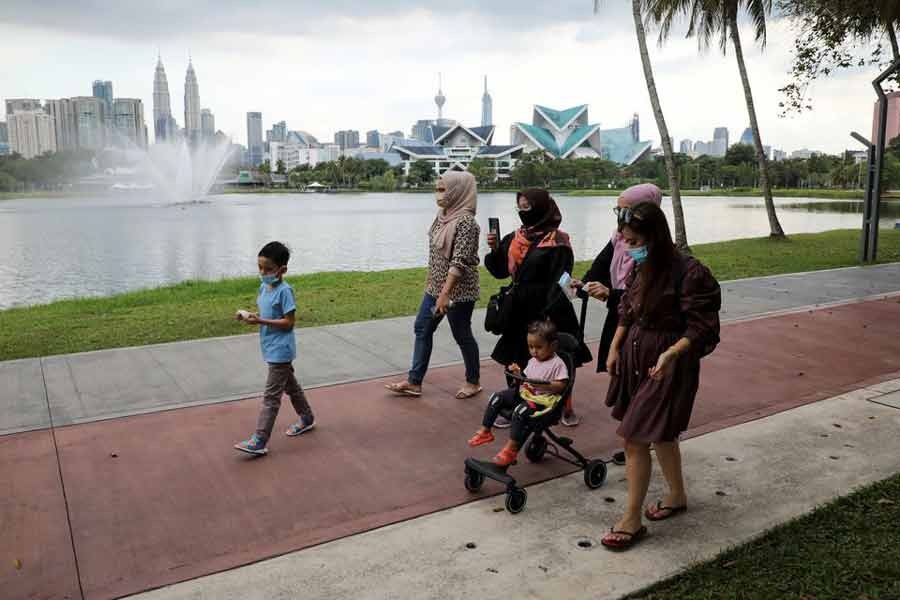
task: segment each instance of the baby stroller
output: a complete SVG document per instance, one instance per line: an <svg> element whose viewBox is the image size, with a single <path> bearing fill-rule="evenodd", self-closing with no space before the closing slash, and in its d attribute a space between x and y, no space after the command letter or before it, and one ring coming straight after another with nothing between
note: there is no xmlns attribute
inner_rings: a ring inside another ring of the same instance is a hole
<svg viewBox="0 0 900 600"><path fill-rule="evenodd" d="M605 481L608 471L604 460L589 460L575 449L571 438L556 435L551 428L559 423L567 401L574 386L576 373L574 359L584 334L588 295L579 290L578 295L582 299L578 338L567 333L560 332L557 353L566 364L569 374L569 379L558 403L547 413L531 418L528 436L524 445L524 453L529 461L535 463L541 461L548 452L557 458L580 468L584 471L584 483L591 489L600 488ZM527 503L527 490L518 486L516 480L507 472L507 468L499 466L490 461L484 461L470 457L465 460L465 488L474 494L479 491L486 477L506 486L506 509L513 514L521 512ZM524 382L543 384L550 382L528 379L521 375L506 370L506 375L516 389ZM512 410L501 410L502 415L508 419L512 418Z"/></svg>

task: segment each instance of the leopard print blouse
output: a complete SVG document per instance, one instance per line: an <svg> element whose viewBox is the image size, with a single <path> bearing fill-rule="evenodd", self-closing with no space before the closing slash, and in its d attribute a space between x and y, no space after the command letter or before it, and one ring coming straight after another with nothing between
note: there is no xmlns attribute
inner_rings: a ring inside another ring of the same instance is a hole
<svg viewBox="0 0 900 600"><path fill-rule="evenodd" d="M425 292L435 297L439 296L449 273L454 272L459 278L450 295L450 301L457 302L477 301L480 295L479 280L479 254L480 228L473 216L466 215L457 221L455 238L453 245L452 256L448 259L430 243L437 225L436 219L429 231L429 268Z"/></svg>

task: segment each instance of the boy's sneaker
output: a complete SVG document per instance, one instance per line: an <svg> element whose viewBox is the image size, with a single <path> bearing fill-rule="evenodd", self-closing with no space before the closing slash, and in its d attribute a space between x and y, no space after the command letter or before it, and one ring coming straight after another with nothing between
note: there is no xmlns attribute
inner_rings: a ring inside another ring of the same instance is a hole
<svg viewBox="0 0 900 600"><path fill-rule="evenodd" d="M293 424L286 430L285 434L290 437L295 437L311 430L315 427L315 421L314 417L310 417L308 424L302 416L298 421Z"/></svg>
<svg viewBox="0 0 900 600"><path fill-rule="evenodd" d="M475 447L493 442L495 440L495 436L489 431L485 431L479 430L473 437L468 440L468 445L471 447Z"/></svg>
<svg viewBox="0 0 900 600"><path fill-rule="evenodd" d="M234 445L234 448L240 451L254 455L259 456L267 454L268 450L266 447L266 441L254 433L249 439L238 443Z"/></svg>
<svg viewBox="0 0 900 600"><path fill-rule="evenodd" d="M581 420L576 413L572 412L567 414L563 414L559 422L564 426L569 427L574 427L580 424Z"/></svg>
<svg viewBox="0 0 900 600"><path fill-rule="evenodd" d="M494 425L494 427L502 429L511 427L511 421L501 415L496 418Z"/></svg>

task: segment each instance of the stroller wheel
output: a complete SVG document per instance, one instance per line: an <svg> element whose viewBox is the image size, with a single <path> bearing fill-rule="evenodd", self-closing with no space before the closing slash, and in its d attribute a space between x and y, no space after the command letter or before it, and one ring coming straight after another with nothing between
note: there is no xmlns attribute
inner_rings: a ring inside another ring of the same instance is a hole
<svg viewBox="0 0 900 600"><path fill-rule="evenodd" d="M607 468L605 463L600 460L593 460L588 462L584 469L584 480L586 485L591 489L596 489L602 486L605 481L607 474Z"/></svg>
<svg viewBox="0 0 900 600"><path fill-rule="evenodd" d="M505 504L507 511L512 514L520 513L525 507L527 500L527 493L524 489L515 487L507 493Z"/></svg>
<svg viewBox="0 0 900 600"><path fill-rule="evenodd" d="M549 444L543 436L534 436L527 445L525 451L526 456L530 462L534 463L542 460Z"/></svg>
<svg viewBox="0 0 900 600"><path fill-rule="evenodd" d="M465 476L465 482L464 480L465 487L469 492L476 493L479 491L484 481L484 475L477 471L467 468L466 467Z"/></svg>

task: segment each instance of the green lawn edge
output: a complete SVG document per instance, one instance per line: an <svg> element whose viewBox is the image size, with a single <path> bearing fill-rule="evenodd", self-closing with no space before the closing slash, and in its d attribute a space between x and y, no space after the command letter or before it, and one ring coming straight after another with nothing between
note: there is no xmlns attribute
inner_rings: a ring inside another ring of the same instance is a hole
<svg viewBox="0 0 900 600"><path fill-rule="evenodd" d="M626 597L631 600L698 600L729 599L753 600L790 599L824 600L828 599L871 600L900 598L900 473L887 479L861 488L846 496L834 500L805 515L774 528L751 541L727 550L710 560L691 567L679 574Z"/></svg>
<svg viewBox="0 0 900 600"><path fill-rule="evenodd" d="M254 277L213 281L188 281L176 285L121 294L109 297L77 299L0 311L0 360L8 360L251 333L256 331L233 320L232 316L237 309L254 309L259 280ZM416 312L423 293L426 271L423 267L375 272L329 272L287 277L296 291L298 328L412 315ZM859 231L839 230L822 233L794 235L787 239L759 238L693 246L694 254L710 267L720 281L759 276L810 271L857 265ZM900 262L900 230L882 230L880 234L879 262ZM502 283L492 278L482 268L481 306ZM590 264L590 260L577 262L574 275L581 276ZM253 273L255 256L247 257L248 273Z"/></svg>

